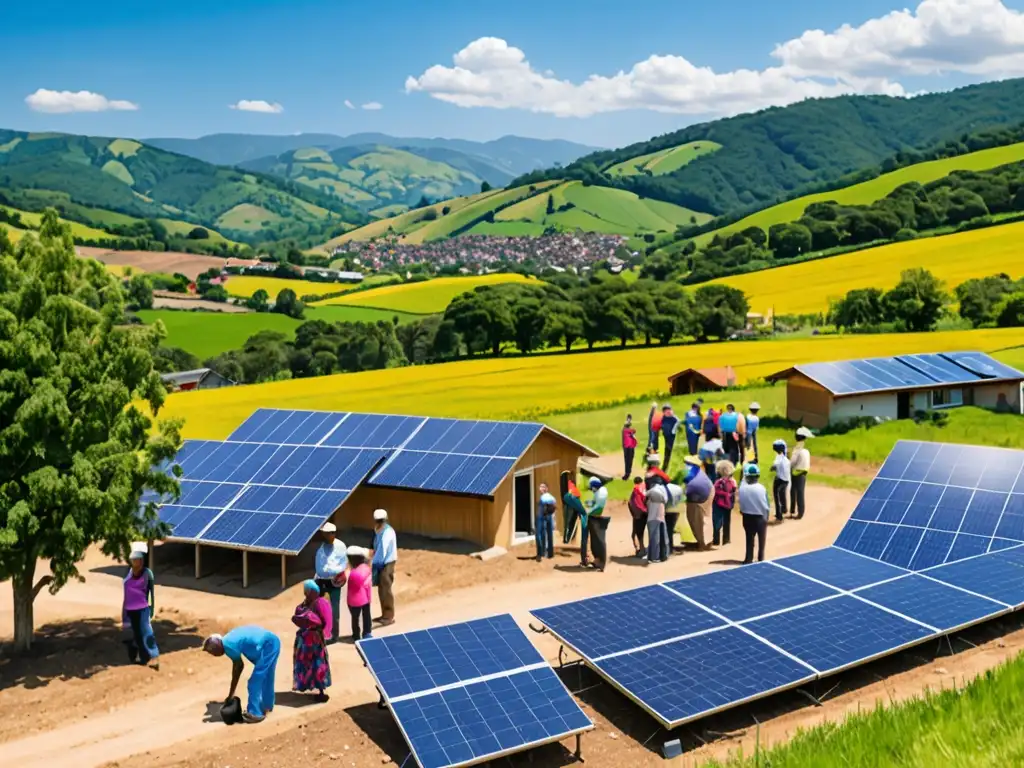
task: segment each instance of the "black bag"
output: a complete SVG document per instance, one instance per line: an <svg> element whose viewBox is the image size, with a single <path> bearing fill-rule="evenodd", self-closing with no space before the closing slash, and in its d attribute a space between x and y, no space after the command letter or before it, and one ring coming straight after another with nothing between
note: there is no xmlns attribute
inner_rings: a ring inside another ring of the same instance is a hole
<svg viewBox="0 0 1024 768"><path fill-rule="evenodd" d="M228 725L238 724L243 722L241 702L240 698L236 696L230 699L226 704L222 705L220 712L223 722Z"/></svg>

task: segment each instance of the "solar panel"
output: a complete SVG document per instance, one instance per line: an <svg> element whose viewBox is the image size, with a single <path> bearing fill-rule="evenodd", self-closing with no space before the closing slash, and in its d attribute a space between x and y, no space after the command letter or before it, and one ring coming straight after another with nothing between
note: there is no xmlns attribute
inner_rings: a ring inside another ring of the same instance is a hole
<svg viewBox="0 0 1024 768"><path fill-rule="evenodd" d="M841 590L850 590L905 575L905 570L872 560L835 547L827 548L771 561L778 566L782 566Z"/></svg>
<svg viewBox="0 0 1024 768"><path fill-rule="evenodd" d="M829 674L928 639L936 633L934 629L913 622L850 596L840 596L751 621L747 626L751 631L799 658L822 674Z"/></svg>
<svg viewBox="0 0 1024 768"><path fill-rule="evenodd" d="M533 611L533 615L585 657L595 658L690 634L694 632L725 625L725 621L716 617L710 612L685 600L660 584L591 598ZM657 617L653 620L638 621L636 617Z"/></svg>
<svg viewBox="0 0 1024 768"><path fill-rule="evenodd" d="M869 587L859 591L858 595L874 603L943 631L952 631L1000 614L1009 610L1005 605L965 591L951 587L921 575L912 574L895 580Z"/></svg>
<svg viewBox="0 0 1024 768"><path fill-rule="evenodd" d="M909 441L899 441L863 496L836 541L837 547L899 567L917 571L1003 548L1007 545L996 540L1024 542L1024 451Z"/></svg>
<svg viewBox="0 0 1024 768"><path fill-rule="evenodd" d="M967 560L934 567L926 571L929 577L1016 608L1024 606L1024 548L1018 547L990 553Z"/></svg>
<svg viewBox="0 0 1024 768"><path fill-rule="evenodd" d="M360 640L357 644L419 766L429 768L472 765L581 733L594 727L559 679L508 614L479 620L386 637Z"/></svg>
<svg viewBox="0 0 1024 768"><path fill-rule="evenodd" d="M297 555L323 523L346 499L350 493L385 457L380 451L277 445L257 443L222 443L210 441L186 441L176 459L183 470L180 499L159 509L160 519L171 526L171 537L177 540L213 544Z"/></svg>
<svg viewBox="0 0 1024 768"><path fill-rule="evenodd" d="M729 626L666 644L641 649L595 662L594 666L618 688L648 711L666 727L671 728L702 716L808 682L814 678L814 671L739 628Z"/></svg>
<svg viewBox="0 0 1024 768"><path fill-rule="evenodd" d="M965 352L958 352L942 353L944 357L981 377L1005 379L1019 379L1024 378L1024 373L1001 363L988 355L978 352L969 351Z"/></svg>

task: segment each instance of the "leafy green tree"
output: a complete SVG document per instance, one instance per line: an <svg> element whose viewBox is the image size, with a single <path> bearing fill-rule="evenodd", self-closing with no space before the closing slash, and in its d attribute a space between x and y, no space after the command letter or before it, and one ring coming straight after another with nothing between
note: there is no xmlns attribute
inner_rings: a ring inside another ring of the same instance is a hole
<svg viewBox="0 0 1024 768"><path fill-rule="evenodd" d="M206 240L210 238L210 234L208 230L202 227L194 227L187 235L187 239L194 240Z"/></svg>
<svg viewBox="0 0 1024 768"><path fill-rule="evenodd" d="M877 288L854 289L832 307L829 314L829 320L840 329L869 325L877 325L883 321L884 315L883 292Z"/></svg>
<svg viewBox="0 0 1024 768"><path fill-rule="evenodd" d="M138 404L143 402L156 414L167 396L152 362L162 327L121 326L124 307L118 284L98 262L76 257L69 226L61 223L55 211L49 209L43 217L38 238L27 235L14 250L4 234L0 234L0 417L0 580L12 580L15 649L29 650L34 630L33 601L44 587L53 593L79 575L77 565L88 548L98 543L108 556L126 557L131 540L155 538L166 534L153 504L139 505L144 490L175 495L177 482L152 468L173 458L181 444L177 422L162 422L154 435L151 420ZM49 572L36 580L37 561L49 560Z"/></svg>
<svg viewBox="0 0 1024 768"><path fill-rule="evenodd" d="M553 302L547 309L545 316L545 324L543 335L549 344L563 346L566 352L571 351L572 345L583 336L584 313L583 309L576 301Z"/></svg>
<svg viewBox="0 0 1024 768"><path fill-rule="evenodd" d="M555 207L553 198L553 194L548 194L547 198L546 209L546 215L553 215L555 212Z"/></svg>
<svg viewBox="0 0 1024 768"><path fill-rule="evenodd" d="M776 258L782 259L793 258L811 250L812 244L811 232L806 226L796 223L773 225L769 231L769 246Z"/></svg>
<svg viewBox="0 0 1024 768"><path fill-rule="evenodd" d="M913 268L901 272L901 279L895 287L885 294L883 299L887 319L893 322L901 322L909 331L928 331L934 327L941 315L943 308L949 301L949 296L945 291L942 282L925 268Z"/></svg>
<svg viewBox="0 0 1024 768"><path fill-rule="evenodd" d="M996 319L996 324L1000 327L1020 327L1024 326L1024 291L1020 291L1015 293L1007 295L998 307L998 313Z"/></svg>
<svg viewBox="0 0 1024 768"><path fill-rule="evenodd" d="M198 369L201 364L197 357L182 348L159 346L155 352L153 358L155 369L162 373L166 373Z"/></svg>
<svg viewBox="0 0 1024 768"><path fill-rule="evenodd" d="M492 185L486 181L482 181L480 189L481 193L485 193L492 190Z"/></svg>
<svg viewBox="0 0 1024 768"><path fill-rule="evenodd" d="M278 293L272 311L297 319L303 319L305 306L298 298L294 290L288 288L284 288Z"/></svg>
<svg viewBox="0 0 1024 768"><path fill-rule="evenodd" d="M246 301L246 306L251 309L257 312L267 312L270 310L269 295L267 291L263 289L257 289Z"/></svg>
<svg viewBox="0 0 1024 768"><path fill-rule="evenodd" d="M229 295L226 290L222 285L209 285L201 294L203 298L210 301L223 303L228 301Z"/></svg>
<svg viewBox="0 0 1024 768"><path fill-rule="evenodd" d="M129 278L126 287L126 291L128 298L130 304L139 309L150 309L154 306L153 288L150 278L144 274L136 274Z"/></svg>
<svg viewBox="0 0 1024 768"><path fill-rule="evenodd" d="M961 317L970 321L974 327L995 323L999 306L1003 299L1015 289L1013 281L1005 273L982 278L970 279L956 287L955 293L959 306L959 313Z"/></svg>
<svg viewBox="0 0 1024 768"><path fill-rule="evenodd" d="M694 296L694 309L698 338L704 342L711 337L724 338L745 327L749 304L743 291L725 285L704 285L697 289Z"/></svg>

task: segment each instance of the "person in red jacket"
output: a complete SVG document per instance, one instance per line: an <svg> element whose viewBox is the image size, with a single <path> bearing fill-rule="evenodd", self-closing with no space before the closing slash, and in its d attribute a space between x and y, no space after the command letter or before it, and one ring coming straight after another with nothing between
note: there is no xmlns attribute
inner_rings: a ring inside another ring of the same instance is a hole
<svg viewBox="0 0 1024 768"><path fill-rule="evenodd" d="M647 554L644 545L644 535L647 525L647 515L646 492L644 479L638 476L634 478L634 486L628 504L628 508L633 518L632 535L632 542L636 551L636 557L643 557Z"/></svg>
<svg viewBox="0 0 1024 768"><path fill-rule="evenodd" d="M662 425L662 411L658 408L658 404L654 402L649 413L648 421L649 437L647 449L649 453L658 451L659 447L659 437Z"/></svg>
<svg viewBox="0 0 1024 768"><path fill-rule="evenodd" d="M623 480L628 480L631 473L634 461L635 451L637 446L636 431L632 425L631 414L627 414L626 420L622 430L622 445L624 461L624 473L622 477Z"/></svg>

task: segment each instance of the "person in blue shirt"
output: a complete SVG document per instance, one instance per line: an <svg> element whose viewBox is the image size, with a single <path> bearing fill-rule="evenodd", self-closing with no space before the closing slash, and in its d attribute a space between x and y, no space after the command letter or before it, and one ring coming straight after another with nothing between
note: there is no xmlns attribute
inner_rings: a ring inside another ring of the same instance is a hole
<svg viewBox="0 0 1024 768"><path fill-rule="evenodd" d="M680 421L669 404L665 404L662 409L661 428L661 432L665 441L665 448L663 462L663 467L664 471L668 471L674 444Z"/></svg>
<svg viewBox="0 0 1024 768"><path fill-rule="evenodd" d="M749 412L746 418L746 449L753 452L753 456L752 463L759 464L759 457L757 435L760 420L759 413L760 407L759 403L755 401L749 405Z"/></svg>
<svg viewBox="0 0 1024 768"><path fill-rule="evenodd" d="M554 496L550 493L547 485L543 483L539 487L540 495L536 519L536 533L537 559L538 563L545 556L551 560L554 556L554 520L556 509L556 501Z"/></svg>
<svg viewBox="0 0 1024 768"><path fill-rule="evenodd" d="M739 427L739 415L735 410L734 404L729 403L719 419L719 428L726 457L735 465L739 465L741 457L738 431Z"/></svg>
<svg viewBox="0 0 1024 768"><path fill-rule="evenodd" d="M698 452L698 447L703 425L703 416L701 412L699 403L694 402L685 416L684 421L689 454L695 456Z"/></svg>
<svg viewBox="0 0 1024 768"><path fill-rule="evenodd" d="M395 603L393 589L398 552L397 547L397 535L388 522L388 512L383 509L376 509L373 514L374 526L374 538L371 557L371 565L373 584L378 587L378 592L382 615L377 619L381 626L388 626L395 622Z"/></svg>
<svg viewBox="0 0 1024 768"><path fill-rule="evenodd" d="M273 633L254 624L235 628L223 636L216 634L210 636L203 642L203 650L214 657L227 656L233 663L231 685L225 704L230 703L233 698L244 666L243 658L248 660L254 667L247 684L248 700L244 720L251 723L260 722L273 710L275 703L275 674L281 646L280 639Z"/></svg>

